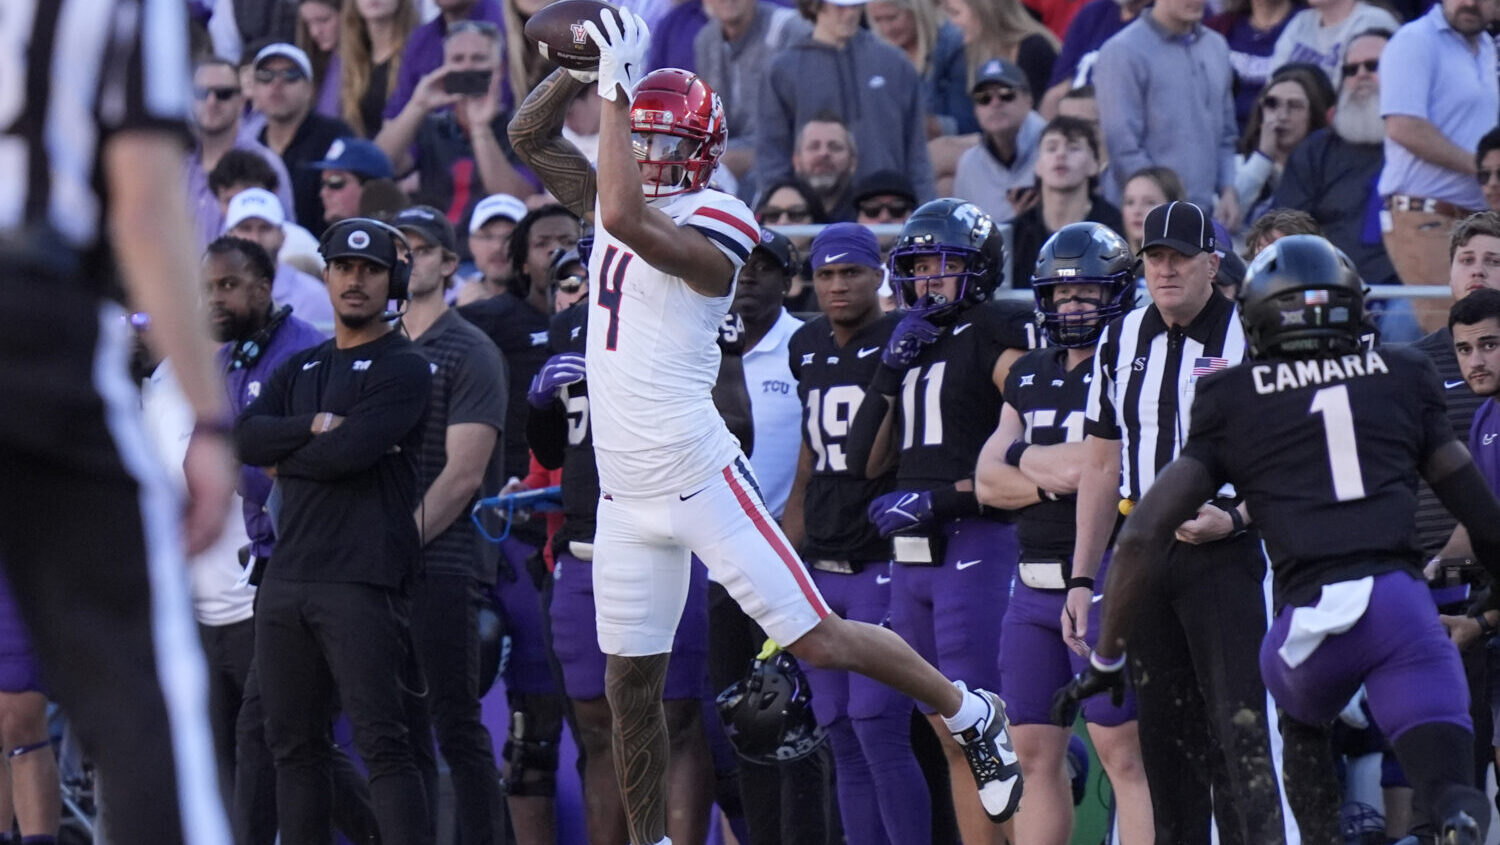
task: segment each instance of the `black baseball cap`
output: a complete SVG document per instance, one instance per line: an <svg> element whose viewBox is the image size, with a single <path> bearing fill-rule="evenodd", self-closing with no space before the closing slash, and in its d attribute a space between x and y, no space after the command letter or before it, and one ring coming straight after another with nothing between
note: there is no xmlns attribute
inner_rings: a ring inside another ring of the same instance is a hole
<svg viewBox="0 0 1500 845"><path fill-rule="evenodd" d="M1007 60L995 58L982 65L976 74L974 82L970 89L970 93L975 93L984 87L991 85L1003 86L1030 93L1031 89L1026 75L1019 66Z"/></svg>
<svg viewBox="0 0 1500 845"><path fill-rule="evenodd" d="M787 236L768 228L762 228L759 241L752 250L762 250L772 256L788 275L793 275L798 272L800 263L795 246Z"/></svg>
<svg viewBox="0 0 1500 845"><path fill-rule="evenodd" d="M425 205L417 205L402 210L392 218L391 224L404 232L409 230L418 233L424 240L438 245L449 252L457 253L454 227L442 212L433 207Z"/></svg>
<svg viewBox="0 0 1500 845"><path fill-rule="evenodd" d="M1212 221L1202 208L1190 202L1174 201L1154 208L1148 213L1144 226L1144 236L1142 246L1138 254L1153 246L1162 245L1170 247L1187 256L1195 256L1202 252L1215 250L1216 240Z"/></svg>
<svg viewBox="0 0 1500 845"><path fill-rule="evenodd" d="M869 197L883 195L895 195L909 200L914 208L918 204L916 192L911 180L908 176L901 172L893 170L882 170L872 173L855 183L852 193L852 199L856 205Z"/></svg>
<svg viewBox="0 0 1500 845"><path fill-rule="evenodd" d="M327 231L320 247L320 251L325 260L347 257L363 258L384 267L392 267L397 261L396 239L386 224L367 218L350 218L336 224Z"/></svg>

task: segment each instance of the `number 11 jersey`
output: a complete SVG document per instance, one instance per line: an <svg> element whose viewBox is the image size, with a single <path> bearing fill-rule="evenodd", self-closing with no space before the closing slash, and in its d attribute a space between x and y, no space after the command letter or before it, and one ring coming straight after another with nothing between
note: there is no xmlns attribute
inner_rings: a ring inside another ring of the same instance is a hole
<svg viewBox="0 0 1500 845"><path fill-rule="evenodd" d="M681 279L650 266L601 225L596 228L589 269L591 282L586 354L595 454L601 489L609 495L632 498L656 497L700 485L732 461L739 448L711 400L719 369L718 331L732 301L733 287L722 298L699 295ZM748 207L738 199L718 191L707 189L650 202L681 226L698 230L729 258L735 275L759 240L760 231Z"/></svg>

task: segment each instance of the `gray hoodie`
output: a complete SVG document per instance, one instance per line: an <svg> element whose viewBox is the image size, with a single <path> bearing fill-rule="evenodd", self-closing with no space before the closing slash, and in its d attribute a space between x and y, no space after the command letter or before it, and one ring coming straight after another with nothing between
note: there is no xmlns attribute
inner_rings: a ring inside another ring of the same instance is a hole
<svg viewBox="0 0 1500 845"><path fill-rule="evenodd" d="M810 35L811 25L793 10L761 0L746 31L736 41L726 41L721 23L711 19L698 31L693 44L697 73L721 96L726 112L729 148L749 147L753 144L758 117L759 99L772 59L792 43Z"/></svg>
<svg viewBox="0 0 1500 845"><path fill-rule="evenodd" d="M793 173L791 161L797 131L816 115L828 111L842 118L857 142L858 160L854 181L879 170L895 170L909 175L920 201L932 199L935 192L933 172L927 153L922 80L913 65L901 52L861 28L842 50L808 38L792 45L773 59L760 99L760 124L756 133L756 171L762 185Z"/></svg>
<svg viewBox="0 0 1500 845"><path fill-rule="evenodd" d="M1118 196L1130 174L1146 166L1163 165L1174 168L1185 186L1189 200L1206 210L1212 209L1219 190L1234 183L1237 130L1228 45L1221 35L1198 24L1189 36L1170 35L1147 11L1103 44L1093 74L1103 131L1115 180L1113 196ZM1241 197L1242 204L1254 199Z"/></svg>

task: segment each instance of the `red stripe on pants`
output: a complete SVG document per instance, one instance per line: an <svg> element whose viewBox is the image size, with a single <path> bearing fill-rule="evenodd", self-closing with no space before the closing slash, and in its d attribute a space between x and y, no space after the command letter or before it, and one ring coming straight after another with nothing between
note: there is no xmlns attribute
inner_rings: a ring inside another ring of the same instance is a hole
<svg viewBox="0 0 1500 845"><path fill-rule="evenodd" d="M723 474L741 507L761 534L792 574L804 596L814 608L819 618L826 618L831 612L811 583L806 570L797 555L789 549L780 535L770 524L742 485L738 481L730 467L723 468Z"/></svg>

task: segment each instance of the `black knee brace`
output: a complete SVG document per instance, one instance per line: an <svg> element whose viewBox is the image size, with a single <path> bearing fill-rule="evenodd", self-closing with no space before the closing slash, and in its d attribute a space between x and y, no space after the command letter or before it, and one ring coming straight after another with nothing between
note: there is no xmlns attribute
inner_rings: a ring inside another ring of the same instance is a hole
<svg viewBox="0 0 1500 845"><path fill-rule="evenodd" d="M563 722L563 700L558 695L509 695L511 711L508 734L503 753L507 771L507 792L513 796L550 797L556 795L556 774L559 761L559 744Z"/></svg>

